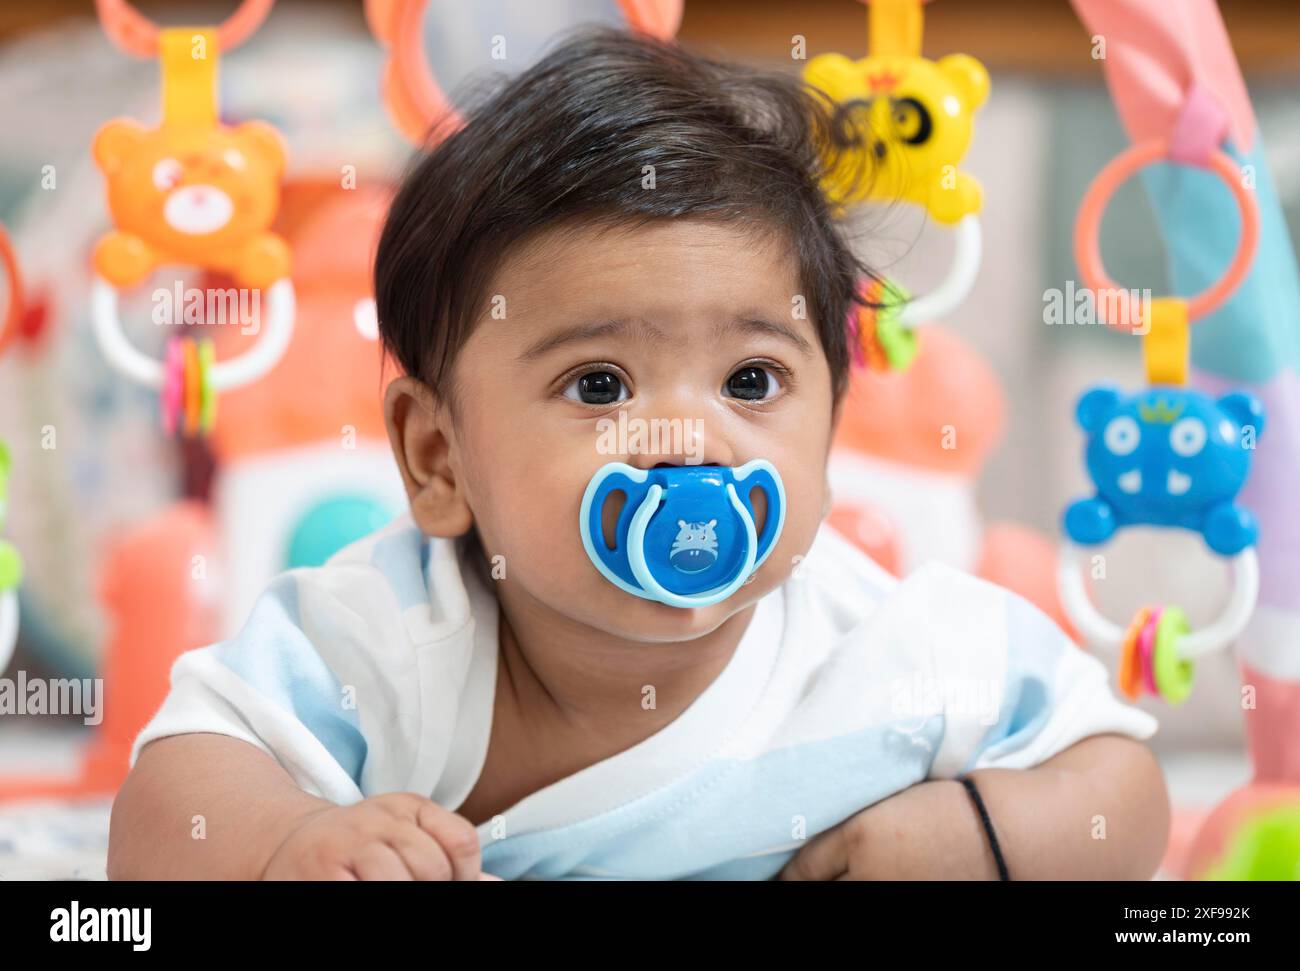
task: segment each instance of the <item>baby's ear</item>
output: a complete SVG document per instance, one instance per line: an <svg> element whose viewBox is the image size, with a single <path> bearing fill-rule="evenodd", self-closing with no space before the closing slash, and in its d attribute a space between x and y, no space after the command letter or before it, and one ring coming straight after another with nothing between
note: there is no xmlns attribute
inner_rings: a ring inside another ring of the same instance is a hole
<svg viewBox="0 0 1300 971"><path fill-rule="evenodd" d="M1113 386L1103 385L1091 389L1080 399L1076 408L1076 419L1083 429L1090 432L1098 428L1115 407L1120 398L1120 391Z"/></svg>
<svg viewBox="0 0 1300 971"><path fill-rule="evenodd" d="M971 56L963 54L953 54L940 59L937 63L938 68L946 75L956 88L966 108L971 112L984 103L989 93L990 81L987 71L981 62Z"/></svg>
<svg viewBox="0 0 1300 971"><path fill-rule="evenodd" d="M473 518L454 458L454 439L449 418L431 389L421 381L409 376L396 378L387 388L384 405L385 420L392 450L405 486L413 519L425 535L451 538L467 534L473 525Z"/></svg>
<svg viewBox="0 0 1300 971"><path fill-rule="evenodd" d="M145 139L147 131L144 127L129 119L116 119L106 123L97 131L92 144L92 154L97 164L106 175L113 175L118 171L124 161Z"/></svg>
<svg viewBox="0 0 1300 971"><path fill-rule="evenodd" d="M1234 392L1220 398L1215 404L1241 427L1253 427L1256 439L1263 432L1266 418L1262 402L1253 395L1243 392Z"/></svg>
<svg viewBox="0 0 1300 971"><path fill-rule="evenodd" d="M806 83L821 90L836 100L843 100L860 86L859 71L852 60L840 53L826 53L813 58L804 69L803 78Z"/></svg>

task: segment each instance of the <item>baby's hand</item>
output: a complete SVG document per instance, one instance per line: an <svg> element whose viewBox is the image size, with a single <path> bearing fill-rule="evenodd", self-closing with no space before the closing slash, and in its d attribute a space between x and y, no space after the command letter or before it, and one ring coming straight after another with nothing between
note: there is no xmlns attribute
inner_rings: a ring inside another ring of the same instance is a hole
<svg viewBox="0 0 1300 971"><path fill-rule="evenodd" d="M414 793L387 793L347 806L332 806L309 814L299 822L270 858L262 877L269 880L469 880L492 879L481 874L480 849L476 829L468 820Z"/></svg>
<svg viewBox="0 0 1300 971"><path fill-rule="evenodd" d="M862 811L829 830L819 834L792 859L778 875L783 880L912 880L997 879L997 871L980 823L960 782L944 780L920 783Z"/></svg>

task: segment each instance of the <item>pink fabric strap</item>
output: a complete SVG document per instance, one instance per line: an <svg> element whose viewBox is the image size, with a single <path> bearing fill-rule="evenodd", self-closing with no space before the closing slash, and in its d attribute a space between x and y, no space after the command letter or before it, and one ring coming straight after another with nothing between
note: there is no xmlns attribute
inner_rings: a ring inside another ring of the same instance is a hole
<svg viewBox="0 0 1300 971"><path fill-rule="evenodd" d="M1168 154L1172 161L1201 166L1207 165L1211 153L1221 145L1226 136L1228 128L1228 116L1221 104L1211 91L1199 81L1194 81L1188 92L1179 116L1170 134Z"/></svg>

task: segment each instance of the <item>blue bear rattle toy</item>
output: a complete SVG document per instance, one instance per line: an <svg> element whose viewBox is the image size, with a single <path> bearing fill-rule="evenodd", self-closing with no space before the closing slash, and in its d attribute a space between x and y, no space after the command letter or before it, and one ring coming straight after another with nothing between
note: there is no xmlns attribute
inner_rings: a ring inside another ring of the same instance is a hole
<svg viewBox="0 0 1300 971"><path fill-rule="evenodd" d="M1229 557L1254 544L1259 530L1253 513L1233 502L1248 476L1254 439L1262 432L1265 418L1262 404L1252 395L1235 391L1216 400L1203 393L1182 387L1157 385L1130 396L1109 385L1091 388L1079 400L1075 417L1088 436L1084 462L1098 494L1072 503L1064 513L1064 531L1079 545L1095 545L1106 541L1121 527L1138 524L1183 528L1199 532L1213 551Z"/></svg>
<svg viewBox="0 0 1300 971"><path fill-rule="evenodd" d="M731 596L754 572L773 549L784 523L786 503L782 480L772 463L757 459L737 468L714 466L672 466L643 470L615 461L599 469L586 487L580 511L580 533L588 556L601 575L627 593L677 607L688 608L708 606ZM613 533L613 543L607 542L602 520L607 503L617 491L625 496ZM766 516L759 529L756 525L752 493L760 490L766 501Z"/></svg>

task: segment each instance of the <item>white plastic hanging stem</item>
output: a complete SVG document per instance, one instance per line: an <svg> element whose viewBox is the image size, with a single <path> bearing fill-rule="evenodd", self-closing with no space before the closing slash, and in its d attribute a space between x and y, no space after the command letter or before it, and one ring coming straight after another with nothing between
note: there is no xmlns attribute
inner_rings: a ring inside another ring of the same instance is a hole
<svg viewBox="0 0 1300 971"><path fill-rule="evenodd" d="M6 669L14 651L16 644L19 622L19 608L17 592L13 590L8 590L0 594L0 673Z"/></svg>
<svg viewBox="0 0 1300 971"><path fill-rule="evenodd" d="M1241 635L1249 621L1258 598L1260 580L1258 558L1254 548L1250 547L1230 558L1228 562L1232 575L1232 589L1227 603L1216 619L1208 625L1190 632L1178 642L1178 656L1184 660L1192 660L1228 647ZM1084 582L1083 560L1087 553L1076 545L1068 543L1062 546L1058 569L1058 588L1065 613L1087 642L1116 651L1122 646L1126 630L1101 614L1088 595Z"/></svg>
<svg viewBox="0 0 1300 971"><path fill-rule="evenodd" d="M899 320L902 325L911 328L944 319L964 302L977 279L982 259L982 232L978 217L973 213L962 218L955 226L955 253L947 276L935 289L904 304L900 312Z"/></svg>
<svg viewBox="0 0 1300 971"><path fill-rule="evenodd" d="M287 348L292 336L296 313L296 299L292 281L287 278L275 282L267 292L270 314L252 348L229 360L215 364L212 374L212 387L216 392L228 391L251 383L261 378L277 364ZM131 344L123 330L118 312L117 291L106 280L96 277L92 290L92 323L97 342L105 358L113 368L134 382L161 391L164 378L164 362L144 354Z"/></svg>

